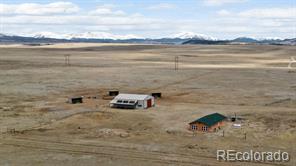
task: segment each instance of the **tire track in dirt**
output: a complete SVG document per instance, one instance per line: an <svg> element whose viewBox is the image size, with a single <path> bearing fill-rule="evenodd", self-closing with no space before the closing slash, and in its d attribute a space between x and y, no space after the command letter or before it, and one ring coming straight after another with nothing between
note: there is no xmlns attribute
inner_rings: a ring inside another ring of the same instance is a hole
<svg viewBox="0 0 296 166"><path fill-rule="evenodd" d="M197 154L191 155L179 153L164 152L158 151L148 151L131 148L115 146L101 145L87 144L64 142L60 141L44 140L37 139L24 137L16 137L12 138L0 139L3 145L9 146L20 147L30 149L36 149L44 151L48 151L60 153L76 154L81 155L81 154L92 155L109 158L116 158L128 160L134 160L166 164L197 165L195 166L202 165L228 165L229 163L217 161L215 157L213 157ZM247 163L247 165L277 165L279 164L265 163ZM232 163L232 165L240 165L243 163Z"/></svg>
<svg viewBox="0 0 296 166"><path fill-rule="evenodd" d="M214 72L211 71L210 72L202 73L204 74L197 75L190 77L188 77L188 78L173 82L163 85L160 86L155 88L148 89L147 91L152 91L156 90L163 89L169 86L172 86L184 83L188 81L191 81L196 79L200 79L202 77L210 74Z"/></svg>
<svg viewBox="0 0 296 166"><path fill-rule="evenodd" d="M172 155L153 152L148 152L125 148L99 146L78 144L70 143L71 144L61 142L57 143L41 141L40 140L36 141L31 141L23 139L11 139L4 142L6 143L1 143L4 145L13 146L31 149L36 149L44 151L60 153L76 154L81 155L81 154L90 155L94 155L102 157L112 158L116 158L130 160L136 160L156 163L171 164L194 165L200 165L200 159L199 162L193 161L198 158L186 157L182 155L178 155L174 154ZM207 160L209 158L204 158Z"/></svg>

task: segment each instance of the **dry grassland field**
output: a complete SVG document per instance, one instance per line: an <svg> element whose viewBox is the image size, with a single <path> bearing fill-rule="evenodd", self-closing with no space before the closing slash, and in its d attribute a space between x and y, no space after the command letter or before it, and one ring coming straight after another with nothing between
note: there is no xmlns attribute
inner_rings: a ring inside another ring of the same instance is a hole
<svg viewBox="0 0 296 166"><path fill-rule="evenodd" d="M8 166L21 165L63 165L67 166L90 165L132 165L137 166L154 165L169 165L244 166L279 165L296 166L296 71L287 68L291 56L295 56L296 46L232 45L146 45L120 44L75 44L60 44L44 46L34 46L12 45L0 46L0 165ZM250 149L258 151L285 151L290 153L290 162L225 162L216 160L216 149L233 149L239 151L249 151ZM146 110L113 109L109 107L110 97L106 97L109 90L116 90L127 93L149 94L153 92L161 92L163 97L156 100L156 106ZM240 128L234 128L232 122L228 122L221 130L212 133L192 132L188 130L188 123L202 116L216 112L229 116L236 115L242 118ZM68 97L84 96L84 104L67 104ZM174 71L174 57L179 56L179 71ZM65 55L70 55L70 66L65 66Z"/></svg>

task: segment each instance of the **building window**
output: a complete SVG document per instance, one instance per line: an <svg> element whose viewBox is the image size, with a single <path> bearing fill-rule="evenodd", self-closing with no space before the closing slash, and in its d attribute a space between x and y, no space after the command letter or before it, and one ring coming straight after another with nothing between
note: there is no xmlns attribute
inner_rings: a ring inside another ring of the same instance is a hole
<svg viewBox="0 0 296 166"><path fill-rule="evenodd" d="M193 125L191 126L192 130L197 130L199 128L195 125Z"/></svg>
<svg viewBox="0 0 296 166"><path fill-rule="evenodd" d="M208 129L208 127L207 126L203 126L202 129L202 131L207 131Z"/></svg>

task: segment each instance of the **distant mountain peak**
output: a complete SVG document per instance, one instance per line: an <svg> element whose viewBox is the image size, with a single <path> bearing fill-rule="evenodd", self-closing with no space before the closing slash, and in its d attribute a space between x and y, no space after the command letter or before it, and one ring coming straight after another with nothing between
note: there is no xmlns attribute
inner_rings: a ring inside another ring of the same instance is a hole
<svg viewBox="0 0 296 166"><path fill-rule="evenodd" d="M49 38L60 39L64 39L64 36L56 33L50 32L49 32L43 31L45 32L40 32L34 33L27 35L25 35L25 36L37 38Z"/></svg>
<svg viewBox="0 0 296 166"><path fill-rule="evenodd" d="M136 35L131 34L123 35L117 35L105 32L84 32L86 33L75 34L71 34L67 35L67 38L73 39L74 38L92 39L108 39L119 40L130 39L143 38Z"/></svg>
<svg viewBox="0 0 296 166"><path fill-rule="evenodd" d="M277 37L265 37L263 38L259 38L256 40L262 41L266 41L267 40L272 41L281 40L285 40L283 38Z"/></svg>
<svg viewBox="0 0 296 166"><path fill-rule="evenodd" d="M207 35L195 33L193 32L181 32L179 33L171 36L171 38L189 39L193 39L208 40L216 40L218 39Z"/></svg>
<svg viewBox="0 0 296 166"><path fill-rule="evenodd" d="M248 43L257 42L258 40L253 37L239 37L232 40L234 42L239 42Z"/></svg>
<svg viewBox="0 0 296 166"><path fill-rule="evenodd" d="M246 37L239 37L233 40L247 40L256 42L259 41L271 41L284 40L282 38L278 37L268 37L260 38L252 37L248 37L244 36Z"/></svg>

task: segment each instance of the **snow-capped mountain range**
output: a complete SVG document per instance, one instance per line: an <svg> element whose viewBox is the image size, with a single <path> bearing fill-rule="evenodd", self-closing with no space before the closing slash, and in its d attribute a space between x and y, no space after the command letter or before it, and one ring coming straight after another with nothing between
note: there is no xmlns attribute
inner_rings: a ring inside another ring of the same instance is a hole
<svg viewBox="0 0 296 166"><path fill-rule="evenodd" d="M138 39L149 39L136 35L132 34L122 35L118 35L105 32L90 32L78 33L60 34L52 32L48 32L44 31L46 32L41 32L26 34L15 35L11 34L0 34L0 36L18 36L25 37L42 38L63 39L69 40L74 39L107 39L117 40ZM157 39L165 39L163 38L170 39L192 39L207 40L216 41L220 39L214 37L202 34L191 32L181 32L179 33L170 35L159 38ZM270 40L283 40L282 38L276 37L257 38L255 37L240 37L235 39L246 39L259 41ZM153 38L148 38L151 39Z"/></svg>
<svg viewBox="0 0 296 166"><path fill-rule="evenodd" d="M61 34L50 32L37 32L39 33L23 34L17 36L21 36L25 37L44 38L64 39L70 40L71 39L108 39L117 40L136 39L145 39L145 38L140 36L131 34L123 35L117 35L105 32L91 32L79 33ZM167 36L161 38L173 39L175 38L182 39L192 39L211 40L218 40L218 39L213 37L202 34L195 33L191 32L183 32L175 34L174 34Z"/></svg>
<svg viewBox="0 0 296 166"><path fill-rule="evenodd" d="M75 33L67 34L59 34L51 32L37 32L39 33L25 34L19 36L41 38L48 38L61 39L65 39L69 40L74 39L105 39L120 40L133 39L137 38L141 38L141 37L134 35L130 34L126 35L115 35L110 33L104 32L89 32L81 33L73 34Z"/></svg>
<svg viewBox="0 0 296 166"><path fill-rule="evenodd" d="M16 35L10 34L0 34L0 42L5 43L24 43L33 42L69 42L107 42L136 43L164 44L239 44L243 43L264 44L274 44L295 45L295 39L289 39L273 38L269 37L265 38L245 37L239 37L234 39L228 40L223 40L213 37L202 34L195 33L191 32L183 32L166 36L159 38L146 38L132 34L122 35L113 34L105 32L89 32L73 34L61 34L50 32L37 32L39 33L25 34Z"/></svg>

